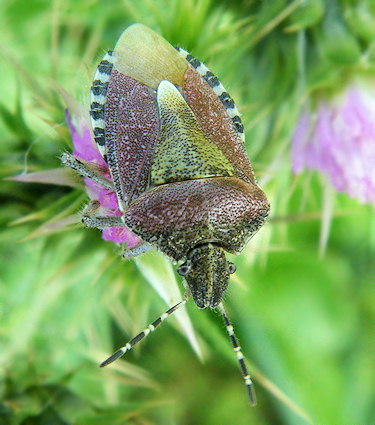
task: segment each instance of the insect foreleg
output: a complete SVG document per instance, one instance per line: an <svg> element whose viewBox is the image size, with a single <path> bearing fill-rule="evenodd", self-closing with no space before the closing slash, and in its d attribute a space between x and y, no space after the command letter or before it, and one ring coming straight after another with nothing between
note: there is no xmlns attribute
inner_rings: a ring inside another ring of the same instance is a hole
<svg viewBox="0 0 375 425"><path fill-rule="evenodd" d="M125 259L131 259L148 251L153 249L155 248L151 245L147 243L143 243L143 244L137 246L133 248L129 248L125 250L122 254L122 257Z"/></svg>
<svg viewBox="0 0 375 425"><path fill-rule="evenodd" d="M110 227L124 227L124 224L120 217L116 216L99 217L83 216L82 219L82 223L87 227L102 229Z"/></svg>
<svg viewBox="0 0 375 425"><path fill-rule="evenodd" d="M61 157L61 161L63 165L71 168L79 173L82 177L86 177L106 188L113 191L115 190L113 183L104 177L100 173L100 167L95 165L91 164L90 165L83 161L78 159L74 155L67 153L63 153Z"/></svg>

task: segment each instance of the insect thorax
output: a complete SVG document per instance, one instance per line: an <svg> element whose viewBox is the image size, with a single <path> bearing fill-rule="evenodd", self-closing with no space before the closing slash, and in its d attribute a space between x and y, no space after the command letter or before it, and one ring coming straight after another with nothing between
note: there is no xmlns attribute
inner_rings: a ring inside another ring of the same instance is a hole
<svg viewBox="0 0 375 425"><path fill-rule="evenodd" d="M263 192L256 186L247 184L236 177L216 177L218 178L195 179L158 186L142 194L129 205L125 214L125 222L128 227L144 240L157 247L163 252L177 261L186 258L189 251L198 245L206 243L217 243L230 252L236 253L240 252L249 239L260 227L264 222L268 214L268 206Z"/></svg>

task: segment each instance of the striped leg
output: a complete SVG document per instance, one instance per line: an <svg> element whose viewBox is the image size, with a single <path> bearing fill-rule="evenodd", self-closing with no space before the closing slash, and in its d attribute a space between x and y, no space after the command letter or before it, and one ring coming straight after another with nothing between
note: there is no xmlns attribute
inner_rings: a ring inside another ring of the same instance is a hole
<svg viewBox="0 0 375 425"><path fill-rule="evenodd" d="M74 155L67 153L63 153L61 157L61 161L63 165L71 168L79 173L83 177L89 178L95 182L108 189L114 191L114 187L113 183L101 175L99 167L95 167L95 164L88 164L81 160L77 159Z"/></svg>
<svg viewBox="0 0 375 425"><path fill-rule="evenodd" d="M235 353L238 360L239 364L245 383L251 405L255 406L257 402L256 400L256 396L250 376L247 367L245 363L244 357L241 351L241 348L236 337L234 333L233 327L230 321L222 303L217 306L219 310L222 315L228 333L232 343L233 349Z"/></svg>
<svg viewBox="0 0 375 425"><path fill-rule="evenodd" d="M85 214L82 218L82 223L87 227L93 228L102 229L110 227L124 227L124 224L120 217L116 216L100 217L95 217L85 216Z"/></svg>
<svg viewBox="0 0 375 425"><path fill-rule="evenodd" d="M145 329L137 335L132 339L125 345L118 350L112 355L100 364L100 368L106 366L116 360L123 355L128 351L136 344L149 334L154 331L157 326L171 315L176 310L187 302L187 294L180 302L179 302L169 309L153 322Z"/></svg>
<svg viewBox="0 0 375 425"><path fill-rule="evenodd" d="M144 243L142 244L132 248L128 248L122 253L122 257L125 259L131 259L137 256L147 252L152 249L154 249L155 248L151 245L147 243Z"/></svg>

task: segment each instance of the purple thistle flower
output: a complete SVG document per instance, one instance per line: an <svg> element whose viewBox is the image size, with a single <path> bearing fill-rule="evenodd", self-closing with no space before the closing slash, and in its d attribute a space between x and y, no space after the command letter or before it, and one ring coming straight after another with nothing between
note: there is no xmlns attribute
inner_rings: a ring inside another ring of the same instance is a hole
<svg viewBox="0 0 375 425"><path fill-rule="evenodd" d="M332 101L321 100L313 114L306 110L301 114L294 133L292 148L292 168L295 173L300 173L305 169L316 170L325 175L337 191L346 193L351 197L356 198L363 202L375 204L375 92L373 87L367 88L353 83L345 92Z"/></svg>
<svg viewBox="0 0 375 425"><path fill-rule="evenodd" d="M108 166L104 160L92 139L89 127L83 120L79 123L79 130L73 123L71 117L67 110L66 118L72 138L74 149L73 153L77 158L100 167L102 173L107 179L112 180ZM88 196L92 200L98 201L100 205L98 211L101 216L121 216L122 214L119 208L116 193L85 177L84 180ZM126 243L128 248L133 248L143 242L125 226L123 227L112 227L103 229L102 234L103 240L110 241L117 243Z"/></svg>

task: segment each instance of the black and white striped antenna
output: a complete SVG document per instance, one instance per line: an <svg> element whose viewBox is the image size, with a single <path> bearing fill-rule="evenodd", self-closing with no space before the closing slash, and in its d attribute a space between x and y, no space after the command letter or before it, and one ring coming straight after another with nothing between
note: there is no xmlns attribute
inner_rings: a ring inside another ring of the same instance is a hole
<svg viewBox="0 0 375 425"><path fill-rule="evenodd" d="M241 370L247 391L250 403L254 407L256 404L256 396L252 381L250 376L239 344L234 332L233 327L222 303L219 303L218 309L222 316L229 336ZM188 299L187 293L184 298L161 315L146 328L100 364L100 367L104 367L110 364L122 356L140 341L154 331L158 325L159 325L178 309L186 303Z"/></svg>
<svg viewBox="0 0 375 425"><path fill-rule="evenodd" d="M231 323L223 305L222 302L218 305L218 309L222 316L235 353L241 370L247 391L250 403L254 407L257 403L256 396L254 387L250 376L237 338L234 333L233 325Z"/></svg>
<svg viewBox="0 0 375 425"><path fill-rule="evenodd" d="M141 340L155 330L156 327L166 319L174 312L183 305L187 302L187 298L183 298L183 299L173 306L160 316L141 332L119 349L113 354L108 358L100 364L100 367L104 367L108 365L116 360L122 356Z"/></svg>

